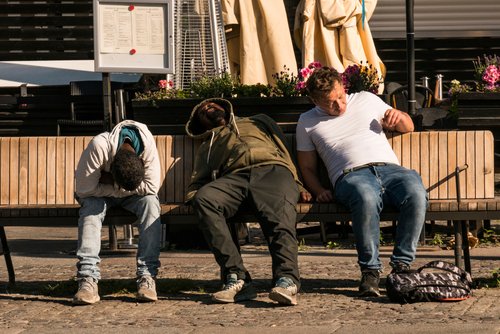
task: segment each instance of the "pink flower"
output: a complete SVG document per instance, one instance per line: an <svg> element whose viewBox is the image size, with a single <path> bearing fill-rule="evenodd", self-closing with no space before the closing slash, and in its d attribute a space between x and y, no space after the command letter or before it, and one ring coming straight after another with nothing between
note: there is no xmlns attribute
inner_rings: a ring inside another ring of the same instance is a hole
<svg viewBox="0 0 500 334"><path fill-rule="evenodd" d="M162 89L168 89L173 88L174 84L172 80L159 80L158 85L159 88Z"/></svg>
<svg viewBox="0 0 500 334"><path fill-rule="evenodd" d="M167 87L167 80L159 80L158 85L159 88L164 89Z"/></svg>
<svg viewBox="0 0 500 334"><path fill-rule="evenodd" d="M297 91L301 91L305 89L306 87L306 83L303 81L299 81L296 85L296 89Z"/></svg>
<svg viewBox="0 0 500 334"><path fill-rule="evenodd" d="M488 66L487 66L483 74L482 79L486 82L487 86L486 88L490 90L494 88L496 83L500 78L500 72L496 65L490 65Z"/></svg>
<svg viewBox="0 0 500 334"><path fill-rule="evenodd" d="M312 69L321 68L322 66L322 64L320 62L316 61L312 62L308 65L308 68Z"/></svg>

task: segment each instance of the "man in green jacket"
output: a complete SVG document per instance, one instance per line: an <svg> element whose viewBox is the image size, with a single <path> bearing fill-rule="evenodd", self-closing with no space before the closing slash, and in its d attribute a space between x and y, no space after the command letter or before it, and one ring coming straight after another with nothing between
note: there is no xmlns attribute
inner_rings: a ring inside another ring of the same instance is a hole
<svg viewBox="0 0 500 334"><path fill-rule="evenodd" d="M191 203L198 217L201 230L221 269L222 289L211 296L214 302L226 303L254 299L256 295L250 276L243 264L242 258L231 236L225 220L235 215L242 203L253 210L267 240L272 260L273 281L274 286L268 297L282 305L297 305L296 295L300 285L297 258L298 249L295 226L296 222L296 213L295 206L299 198L306 200L310 199L310 194L306 192L299 181L296 169L288 150L284 136L279 127L270 117L262 114L246 118L235 117L230 102L223 99L209 99L202 102L194 108L186 125L186 132L194 138L204 139L196 156L191 182L188 188L187 202Z"/></svg>

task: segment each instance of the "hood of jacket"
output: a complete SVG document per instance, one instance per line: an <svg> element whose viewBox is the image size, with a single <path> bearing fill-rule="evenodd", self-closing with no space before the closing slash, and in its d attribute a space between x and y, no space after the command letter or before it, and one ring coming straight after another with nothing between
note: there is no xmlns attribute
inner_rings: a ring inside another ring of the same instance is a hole
<svg viewBox="0 0 500 334"><path fill-rule="evenodd" d="M210 102L215 103L219 105L225 110L225 114L226 126L233 128L236 128L235 118L232 104L228 100L221 98L210 98L204 100L195 106L192 110L188 121L186 124L185 129L188 136L195 138L204 138L212 133L213 129L209 130L205 130L200 123L196 116L196 112L199 107L203 104Z"/></svg>

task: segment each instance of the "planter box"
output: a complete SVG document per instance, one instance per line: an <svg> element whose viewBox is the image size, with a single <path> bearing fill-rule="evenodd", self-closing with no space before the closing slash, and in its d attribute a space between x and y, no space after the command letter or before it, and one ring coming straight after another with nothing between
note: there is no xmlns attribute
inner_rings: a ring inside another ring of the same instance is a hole
<svg viewBox="0 0 500 334"><path fill-rule="evenodd" d="M173 99L171 100L164 100L156 102L154 105L147 101L133 101L131 105L132 107L130 118L134 119L147 125L153 134L184 134L184 125L187 122L192 110L203 99ZM254 115L260 113L266 114L273 118L283 128L284 132L295 132L295 125L299 118L300 114L310 109L314 106L307 97L270 97L268 98L241 98L227 99L232 103L235 115L243 117Z"/></svg>
<svg viewBox="0 0 500 334"><path fill-rule="evenodd" d="M500 126L500 93L482 93L473 92L469 93L463 93L458 96L458 124L459 128L465 127L470 128L474 127L474 129L489 129L493 126Z"/></svg>
<svg viewBox="0 0 500 334"><path fill-rule="evenodd" d="M494 136L495 166L496 173L500 171L500 93L482 93L472 92L460 94L458 100L458 121L457 119L458 128L462 130L491 130Z"/></svg>

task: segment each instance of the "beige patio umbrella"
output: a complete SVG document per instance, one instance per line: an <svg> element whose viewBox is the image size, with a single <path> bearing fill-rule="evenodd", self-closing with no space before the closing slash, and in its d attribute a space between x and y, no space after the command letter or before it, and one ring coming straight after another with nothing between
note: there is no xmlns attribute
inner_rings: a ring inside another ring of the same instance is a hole
<svg viewBox="0 0 500 334"><path fill-rule="evenodd" d="M302 65L306 66L313 61L318 61L323 65L331 66L341 72L348 66L353 64L368 63L374 66L382 77L385 76L385 67L377 53L371 33L368 22L377 4L377 0L365 0L365 13L363 17L362 0L301 0L297 7L294 26L294 39L297 45L302 51ZM383 92L383 84L378 90Z"/></svg>
<svg viewBox="0 0 500 334"><path fill-rule="evenodd" d="M253 84L260 83L265 84L273 82L272 74L283 71L285 65L293 73L297 74L297 66L286 12L283 0L221 0L223 19L226 30L226 36L231 73L239 73L241 82L245 84Z"/></svg>

